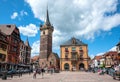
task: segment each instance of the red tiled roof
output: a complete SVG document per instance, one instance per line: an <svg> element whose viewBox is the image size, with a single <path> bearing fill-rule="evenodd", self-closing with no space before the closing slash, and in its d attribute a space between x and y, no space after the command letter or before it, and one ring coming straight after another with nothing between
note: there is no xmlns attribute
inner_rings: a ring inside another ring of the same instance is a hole
<svg viewBox="0 0 120 82"><path fill-rule="evenodd" d="M37 61L39 58L39 56L35 56L30 59L33 61Z"/></svg>
<svg viewBox="0 0 120 82"><path fill-rule="evenodd" d="M93 59L100 60L102 57L102 55L98 56L94 56L96 57Z"/></svg>
<svg viewBox="0 0 120 82"><path fill-rule="evenodd" d="M106 53L105 52L105 56L111 56L114 55L112 56L117 55L117 51L110 51Z"/></svg>

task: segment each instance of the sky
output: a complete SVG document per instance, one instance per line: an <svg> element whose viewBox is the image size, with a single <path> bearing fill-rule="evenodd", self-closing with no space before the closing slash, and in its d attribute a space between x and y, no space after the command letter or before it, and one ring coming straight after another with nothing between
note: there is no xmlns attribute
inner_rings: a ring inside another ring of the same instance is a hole
<svg viewBox="0 0 120 82"><path fill-rule="evenodd" d="M88 55L91 57L102 54L109 51L115 51L116 49L116 45L120 40L120 0L0 0L0 24L14 24L19 28L21 39L26 42L27 36L32 49L31 54L32 57L39 54L40 36L40 27L41 23L43 25L45 21L46 17L46 10L48 5L49 16L51 24L54 26L53 39L53 44L52 51L56 53L60 56L60 45L71 38L71 37L75 37L80 40L81 40L85 43L88 44Z"/></svg>

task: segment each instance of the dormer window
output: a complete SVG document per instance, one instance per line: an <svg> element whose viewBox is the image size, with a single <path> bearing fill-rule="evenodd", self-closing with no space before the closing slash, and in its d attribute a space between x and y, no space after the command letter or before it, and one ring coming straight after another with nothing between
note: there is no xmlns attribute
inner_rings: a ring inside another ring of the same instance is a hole
<svg viewBox="0 0 120 82"><path fill-rule="evenodd" d="M76 44L76 41L74 37L72 40L72 44Z"/></svg>

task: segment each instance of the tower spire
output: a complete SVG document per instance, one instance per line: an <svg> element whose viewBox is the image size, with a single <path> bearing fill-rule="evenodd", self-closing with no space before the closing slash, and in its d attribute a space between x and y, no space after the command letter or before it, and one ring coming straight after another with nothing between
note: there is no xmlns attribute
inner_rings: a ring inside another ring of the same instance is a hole
<svg viewBox="0 0 120 82"><path fill-rule="evenodd" d="M27 46L31 46L29 45L28 36L27 38L25 44Z"/></svg>
<svg viewBox="0 0 120 82"><path fill-rule="evenodd" d="M46 22L44 23L48 26L50 26L51 25L49 19L49 17L48 6L47 7L46 18Z"/></svg>

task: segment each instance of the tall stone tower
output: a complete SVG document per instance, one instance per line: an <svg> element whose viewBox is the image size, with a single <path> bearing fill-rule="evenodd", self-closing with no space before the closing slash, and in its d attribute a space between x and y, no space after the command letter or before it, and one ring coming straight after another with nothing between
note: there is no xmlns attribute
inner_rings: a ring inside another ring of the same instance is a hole
<svg viewBox="0 0 120 82"><path fill-rule="evenodd" d="M41 24L40 28L40 32L41 30L40 35L40 54L39 63L41 67L49 66L48 65L48 58L49 56L52 52L52 34L54 29L50 22L49 17L49 13L47 8L46 15L46 20L44 25L42 26Z"/></svg>

